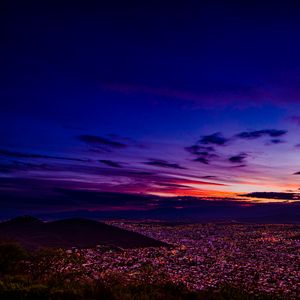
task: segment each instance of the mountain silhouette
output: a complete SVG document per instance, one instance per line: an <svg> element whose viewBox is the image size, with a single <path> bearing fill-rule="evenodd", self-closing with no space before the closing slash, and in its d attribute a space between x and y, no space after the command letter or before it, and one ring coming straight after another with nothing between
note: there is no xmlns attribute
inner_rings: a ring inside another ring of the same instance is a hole
<svg viewBox="0 0 300 300"><path fill-rule="evenodd" d="M56 248L91 248L97 245L110 245L115 247L128 248L155 247L166 246L167 244L140 234L119 228L96 221L88 219L80 218L65 219L51 222L44 222L38 219L28 216L11 219L11 220L0 223L0 241L15 241L21 244L28 249L36 249L45 247Z"/></svg>

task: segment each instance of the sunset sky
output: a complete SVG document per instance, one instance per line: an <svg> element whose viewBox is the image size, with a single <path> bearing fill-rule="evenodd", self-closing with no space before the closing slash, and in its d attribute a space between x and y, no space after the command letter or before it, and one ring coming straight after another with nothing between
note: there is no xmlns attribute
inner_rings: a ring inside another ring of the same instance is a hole
<svg viewBox="0 0 300 300"><path fill-rule="evenodd" d="M60 189L75 191L110 192L164 196L234 197L255 201L262 198L240 196L257 192L290 193L275 200L268 194L266 201L296 201L300 186L300 6L284 0L280 4L269 1L195 1L169 5L159 2L112 2L108 5L103 5L51 2L6 1L1 10L2 60L0 126L0 192L3 197L14 195L32 197L55 194Z"/></svg>

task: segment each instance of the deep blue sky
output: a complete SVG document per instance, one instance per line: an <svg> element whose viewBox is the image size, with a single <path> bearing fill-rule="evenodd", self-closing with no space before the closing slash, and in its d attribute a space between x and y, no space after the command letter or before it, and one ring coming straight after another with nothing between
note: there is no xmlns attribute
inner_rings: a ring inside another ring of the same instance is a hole
<svg viewBox="0 0 300 300"><path fill-rule="evenodd" d="M107 4L70 1L4 1L1 5L1 98L0 121L0 187L3 197L12 196L40 197L57 193L57 188L76 190L119 192L173 196L178 195L236 197L242 193L265 192L282 192L297 193L300 186L296 173L300 171L299 159L300 93L300 4L289 1L186 1L182 3L111 1Z"/></svg>

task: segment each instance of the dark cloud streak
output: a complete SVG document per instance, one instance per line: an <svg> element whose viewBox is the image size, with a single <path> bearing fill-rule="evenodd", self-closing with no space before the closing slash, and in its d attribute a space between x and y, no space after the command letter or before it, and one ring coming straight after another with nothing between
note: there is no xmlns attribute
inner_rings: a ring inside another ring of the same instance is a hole
<svg viewBox="0 0 300 300"><path fill-rule="evenodd" d="M118 149L122 149L127 147L127 145L125 143L111 139L103 137L92 135L81 135L77 137L81 141L91 146L98 147L102 149L109 148Z"/></svg>
<svg viewBox="0 0 300 300"><path fill-rule="evenodd" d="M225 138L220 132L216 132L216 133L209 135L202 136L202 137L199 141L200 144L208 145L212 144L213 145L222 146L226 145L229 141L230 139Z"/></svg>
<svg viewBox="0 0 300 300"><path fill-rule="evenodd" d="M108 166L116 168L122 168L122 165L118 162L117 162L110 160L100 160L98 161Z"/></svg>
<svg viewBox="0 0 300 300"><path fill-rule="evenodd" d="M165 160L151 159L147 162L144 162L144 164L148 165L161 167L165 168L182 169L187 169L183 167L176 163L171 163Z"/></svg>
<svg viewBox="0 0 300 300"><path fill-rule="evenodd" d="M237 155L235 155L230 157L229 160L232 163L243 163L248 155L245 153L241 153Z"/></svg>
<svg viewBox="0 0 300 300"><path fill-rule="evenodd" d="M30 158L39 159L39 158L43 159L47 159L66 160L71 161L86 162L90 160L85 159L76 158L70 157L66 157L49 155L37 154L31 153L19 152L2 149L0 149L0 156L3 156L15 158Z"/></svg>
<svg viewBox="0 0 300 300"><path fill-rule="evenodd" d="M296 193L280 192L253 192L251 193L240 195L241 196L256 198L272 199L285 200L295 200L299 201L300 199L300 193Z"/></svg>
<svg viewBox="0 0 300 300"><path fill-rule="evenodd" d="M193 161L202 163L207 165L208 163L209 165L209 160L207 158L203 157L197 157L199 158L195 158Z"/></svg>
<svg viewBox="0 0 300 300"><path fill-rule="evenodd" d="M236 135L237 138L246 139L256 139L264 136L275 137L273 138L280 137L286 134L287 132L286 130L268 129L263 129L265 130L249 131L245 131L240 133Z"/></svg>

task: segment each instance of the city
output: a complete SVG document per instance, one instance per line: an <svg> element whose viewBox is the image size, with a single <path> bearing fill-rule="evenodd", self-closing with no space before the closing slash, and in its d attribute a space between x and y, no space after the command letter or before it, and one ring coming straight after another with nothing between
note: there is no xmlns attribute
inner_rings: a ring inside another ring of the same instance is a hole
<svg viewBox="0 0 300 300"><path fill-rule="evenodd" d="M68 250L69 254L74 251L84 258L83 266L87 275L94 279L105 278L109 276L118 274L125 281L132 282L149 280L149 284L161 280L170 280L175 283L182 283L192 290L215 289L225 284L241 287L251 293L265 293L275 296L279 296L283 299L296 299L300 292L300 225L263 225L224 223L206 224L194 224L180 225L155 222L109 221L109 224L134 231L168 243L169 247L130 249L117 249L109 247L99 247L95 249L78 249ZM150 275L145 277L145 265Z"/></svg>

